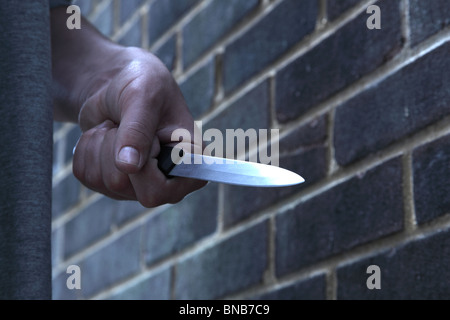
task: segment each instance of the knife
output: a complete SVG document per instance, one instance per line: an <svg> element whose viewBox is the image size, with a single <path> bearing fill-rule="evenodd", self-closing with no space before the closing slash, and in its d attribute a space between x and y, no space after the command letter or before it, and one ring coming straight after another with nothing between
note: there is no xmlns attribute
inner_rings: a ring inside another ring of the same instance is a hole
<svg viewBox="0 0 450 320"><path fill-rule="evenodd" d="M158 159L158 168L168 177L172 177L177 176L228 184L245 186L264 187L276 187L291 186L299 184L305 181L300 175L286 169L275 166L252 162L228 159L189 153L181 149L167 146L162 146Z"/></svg>

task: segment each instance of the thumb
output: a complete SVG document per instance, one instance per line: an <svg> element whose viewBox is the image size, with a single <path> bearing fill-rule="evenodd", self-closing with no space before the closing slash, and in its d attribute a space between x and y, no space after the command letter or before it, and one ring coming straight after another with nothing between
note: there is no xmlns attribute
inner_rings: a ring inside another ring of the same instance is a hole
<svg viewBox="0 0 450 320"><path fill-rule="evenodd" d="M115 163L117 168L121 171L127 174L133 174L138 172L148 160L150 150L155 135L156 125L155 121L157 117L155 116L151 117L148 109L144 113L142 108L128 108L121 120L118 129L115 144Z"/></svg>

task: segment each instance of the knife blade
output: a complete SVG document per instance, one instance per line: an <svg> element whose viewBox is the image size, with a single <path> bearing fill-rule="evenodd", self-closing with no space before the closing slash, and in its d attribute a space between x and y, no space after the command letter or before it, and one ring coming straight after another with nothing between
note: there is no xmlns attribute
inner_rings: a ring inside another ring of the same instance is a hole
<svg viewBox="0 0 450 320"><path fill-rule="evenodd" d="M176 176L228 184L245 186L264 187L280 187L297 185L306 181L299 175L286 169L271 165L245 161L228 159L189 153L181 149L166 146L162 146L161 151L158 157L158 167L166 176L171 177Z"/></svg>

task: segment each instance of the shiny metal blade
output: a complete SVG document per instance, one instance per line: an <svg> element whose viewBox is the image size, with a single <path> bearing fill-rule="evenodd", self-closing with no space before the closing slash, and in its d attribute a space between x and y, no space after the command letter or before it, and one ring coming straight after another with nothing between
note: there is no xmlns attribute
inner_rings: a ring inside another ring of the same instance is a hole
<svg viewBox="0 0 450 320"><path fill-rule="evenodd" d="M185 153L181 161L168 173L172 176L178 176L222 183L246 186L269 187L273 187L290 186L302 183L305 181L302 177L295 173L285 169L275 166L243 161L226 159L195 154Z"/></svg>

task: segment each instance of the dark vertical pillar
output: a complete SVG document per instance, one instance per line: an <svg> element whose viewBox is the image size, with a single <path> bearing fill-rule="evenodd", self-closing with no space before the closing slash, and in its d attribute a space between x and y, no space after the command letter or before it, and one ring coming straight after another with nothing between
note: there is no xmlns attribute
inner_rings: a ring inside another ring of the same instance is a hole
<svg viewBox="0 0 450 320"><path fill-rule="evenodd" d="M0 6L0 230L0 299L51 299L51 182L52 150L52 109L50 92L51 80L50 34L48 0L3 0Z"/></svg>

